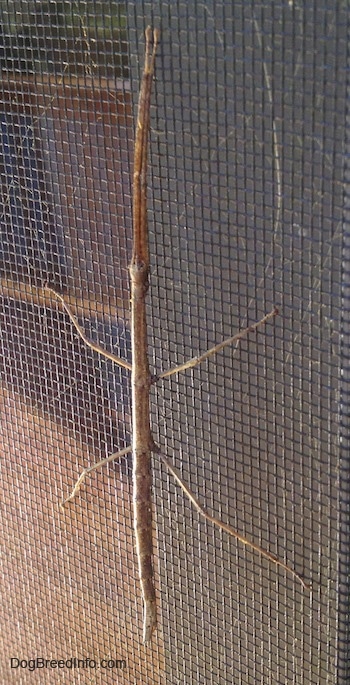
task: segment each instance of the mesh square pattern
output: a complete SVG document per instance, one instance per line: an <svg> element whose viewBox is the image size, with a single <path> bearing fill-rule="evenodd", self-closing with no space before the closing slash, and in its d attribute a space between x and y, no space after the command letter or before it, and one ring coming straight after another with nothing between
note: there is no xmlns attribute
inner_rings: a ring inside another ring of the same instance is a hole
<svg viewBox="0 0 350 685"><path fill-rule="evenodd" d="M1 683L28 683L28 666L10 667L12 659L91 659L78 667L37 669L36 683L148 683L336 684L348 681L349 474L347 365L348 347L349 202L345 189L348 16L346 3L317 0L186 2L37 2L1 1L0 219L1 327ZM130 374L93 352L81 341L61 306L42 287L47 280L63 293L89 337L130 361L129 279L127 270L132 241L131 190L134 125L144 47L144 28L149 24L162 28L152 100L148 214L151 246L151 284L147 301L151 369L159 372L209 348L277 306L281 312L270 325L197 368L158 384L153 390L151 411L154 437L207 509L297 569L312 586L311 593L276 567L201 519L155 456L153 461L154 543L159 626L150 647L142 644L142 607L133 537L131 458L105 467L88 478L77 499L61 511L59 506L83 468L131 442ZM102 668L101 659L114 660L114 666Z"/></svg>

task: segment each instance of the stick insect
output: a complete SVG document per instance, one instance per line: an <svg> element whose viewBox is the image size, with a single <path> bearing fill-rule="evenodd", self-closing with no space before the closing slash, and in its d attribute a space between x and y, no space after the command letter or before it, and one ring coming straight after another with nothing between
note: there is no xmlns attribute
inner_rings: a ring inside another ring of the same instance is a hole
<svg viewBox="0 0 350 685"><path fill-rule="evenodd" d="M160 32L147 27L146 32L145 60L140 89L134 151L133 192L133 245L131 261L129 267L131 294L131 321L132 365L105 350L86 336L71 308L60 293L50 286L45 286L54 297L60 301L80 336L89 347L131 372L132 400L132 445L99 461L82 472L71 493L62 504L62 506L74 498L86 476L99 467L132 452L133 456L133 505L134 527L139 576L144 606L143 627L143 640L146 644L151 638L157 624L156 599L153 576L152 513L151 489L152 485L151 454L155 453L171 473L199 513L209 521L273 563L280 566L300 582L305 589L309 587L300 575L292 568L272 554L246 538L231 527L206 511L167 458L160 451L153 438L150 423L150 391L152 386L159 381L198 365L224 348L242 339L274 318L278 312L276 307L260 320L208 350L203 354L157 375L152 375L149 368L147 344L147 328L145 299L147 295L150 264L148 238L147 213L147 165L151 94L156 52Z"/></svg>

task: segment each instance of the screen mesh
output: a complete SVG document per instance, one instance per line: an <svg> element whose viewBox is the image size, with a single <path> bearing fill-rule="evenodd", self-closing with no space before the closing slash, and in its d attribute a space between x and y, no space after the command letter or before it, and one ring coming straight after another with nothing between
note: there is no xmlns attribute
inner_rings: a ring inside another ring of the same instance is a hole
<svg viewBox="0 0 350 685"><path fill-rule="evenodd" d="M349 263L344 182L348 3L287 1L249 2L19 2L1 2L0 219L1 314L2 592L1 682L27 683L32 659L82 660L38 669L39 682L115 683L343 683L348 675L348 430L346 286ZM73 308L89 337L130 361L129 286L127 267L131 250L131 190L134 125L144 47L144 28L149 24L162 30L152 99L148 213L151 249L151 283L147 306L151 368L160 372L208 349L277 306L281 314L259 332L192 370L170 378L154 387L151 410L154 438L207 509L296 569L313 586L310 593L288 575L200 518L156 457L153 462L155 568L159 627L150 647L142 645L142 607L133 537L131 458L105 467L88 478L76 500L61 510L59 505L84 467L131 443L130 374L85 346L58 302L42 286L51 282ZM343 310L344 344L339 346Z"/></svg>

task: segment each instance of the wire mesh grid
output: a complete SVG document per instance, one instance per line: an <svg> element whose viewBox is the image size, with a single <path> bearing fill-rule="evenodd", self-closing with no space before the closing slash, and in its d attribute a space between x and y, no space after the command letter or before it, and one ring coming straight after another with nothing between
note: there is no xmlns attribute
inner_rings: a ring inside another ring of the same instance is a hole
<svg viewBox="0 0 350 685"><path fill-rule="evenodd" d="M41 670L39 677L55 682L134 683L333 683L345 678L346 646L336 630L342 616L337 602L339 545L339 336L340 323L347 4L290 2L134 2L2 2L1 217L1 267L3 560L1 565L3 598L1 682L27 682L29 665L11 668L10 659L91 659L78 667ZM42 288L45 280L55 284L74 308L88 336L130 360L128 260L131 246L131 179L134 118L147 24L161 27L152 112L149 216L152 263L148 310L151 367L159 372L205 350L277 305L281 315L254 336L199 367L158 385L151 400L154 437L207 508L291 565L314 584L310 594L286 574L199 518L165 469L154 459L155 559L159 628L150 648L141 644L142 609L133 539L131 460L106 467L89 478L77 500L60 512L59 505L84 467L131 442L129 374L87 348L61 308Z"/></svg>

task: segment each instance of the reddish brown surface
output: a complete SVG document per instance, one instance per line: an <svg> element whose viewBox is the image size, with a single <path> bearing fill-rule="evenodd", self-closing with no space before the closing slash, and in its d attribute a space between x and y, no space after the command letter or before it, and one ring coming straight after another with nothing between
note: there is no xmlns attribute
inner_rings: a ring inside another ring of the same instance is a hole
<svg viewBox="0 0 350 685"><path fill-rule="evenodd" d="M41 657L49 659L67 659L71 657L96 659L109 658L126 659L126 669L115 671L78 669L74 670L74 683L111 683L116 681L126 683L162 683L163 654L159 652L160 638L159 630L150 648L142 646L142 609L132 531L132 492L128 479L119 475L117 469L109 474L107 469L92 476L78 499L61 513L58 502L66 495L78 472L89 460L86 447L75 436L46 416L32 411L20 396L2 391L0 402L1 421L2 509L0 538L2 542L1 588L2 626L0 681L17 682L28 677L28 671L10 670L10 657L15 656L22 659ZM40 675L40 682L73 682L72 672L51 669Z"/></svg>

